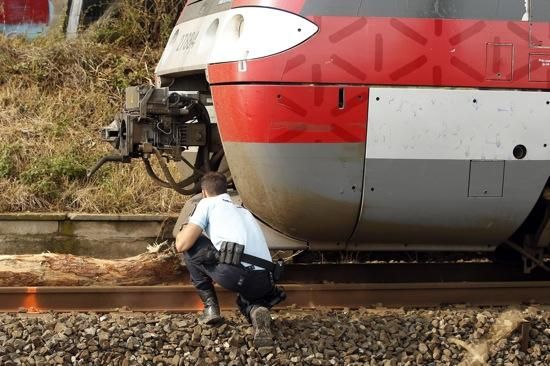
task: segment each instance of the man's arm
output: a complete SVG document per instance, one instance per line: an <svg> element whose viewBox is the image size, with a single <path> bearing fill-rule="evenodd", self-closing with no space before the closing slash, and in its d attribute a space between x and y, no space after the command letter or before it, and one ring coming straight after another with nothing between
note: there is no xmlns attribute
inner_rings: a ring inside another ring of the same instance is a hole
<svg viewBox="0 0 550 366"><path fill-rule="evenodd" d="M195 224L189 222L183 229L183 230L178 233L176 237L176 250L179 252L185 252L191 248L202 233L202 228Z"/></svg>

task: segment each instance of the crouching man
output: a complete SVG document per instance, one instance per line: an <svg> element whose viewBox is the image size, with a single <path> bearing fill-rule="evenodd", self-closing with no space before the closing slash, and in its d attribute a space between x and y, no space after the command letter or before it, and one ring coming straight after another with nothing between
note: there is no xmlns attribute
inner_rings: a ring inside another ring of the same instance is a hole
<svg viewBox="0 0 550 366"><path fill-rule="evenodd" d="M193 283L206 307L198 322L205 324L214 324L223 320L213 282L228 290L238 293L237 304L241 312L254 327L254 343L256 347L272 345L270 308L285 299L286 295L281 289L275 286L274 273L276 277L278 267L273 262L264 236L258 224L250 212L242 207L235 205L227 193L227 184L225 176L219 173L208 173L201 180L203 198L198 204L188 223L176 237L176 251L182 252ZM202 235L204 230L208 237Z"/></svg>

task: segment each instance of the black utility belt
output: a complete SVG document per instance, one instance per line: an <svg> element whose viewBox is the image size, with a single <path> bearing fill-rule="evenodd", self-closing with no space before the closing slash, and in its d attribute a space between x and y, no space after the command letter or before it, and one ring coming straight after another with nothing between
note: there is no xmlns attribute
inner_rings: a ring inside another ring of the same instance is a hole
<svg viewBox="0 0 550 366"><path fill-rule="evenodd" d="M283 261L280 260L276 263L254 256L243 253L246 246L231 242L222 242L219 252L219 258L218 260L220 264L227 264L239 266L244 262L264 269L272 273L273 278L276 282L281 278L283 271Z"/></svg>

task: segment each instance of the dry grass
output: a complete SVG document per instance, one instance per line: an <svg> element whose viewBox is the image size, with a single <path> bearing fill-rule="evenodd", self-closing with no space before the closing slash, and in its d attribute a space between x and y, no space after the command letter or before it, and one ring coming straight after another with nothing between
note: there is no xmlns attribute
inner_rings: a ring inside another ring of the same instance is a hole
<svg viewBox="0 0 550 366"><path fill-rule="evenodd" d="M177 13L173 10L182 4L182 0L121 0L122 7L113 9L111 17L101 21L76 41L66 42L60 32L53 31L46 37L31 42L21 39L0 37L0 212L33 211L123 212L158 212L177 211L186 199L171 191L155 186L146 175L141 163L137 161L130 165L112 165L102 169L89 183L85 179L86 170L101 156L108 152L111 147L99 140L99 129L108 123L123 104L123 91L127 86L151 82L154 69Z"/></svg>

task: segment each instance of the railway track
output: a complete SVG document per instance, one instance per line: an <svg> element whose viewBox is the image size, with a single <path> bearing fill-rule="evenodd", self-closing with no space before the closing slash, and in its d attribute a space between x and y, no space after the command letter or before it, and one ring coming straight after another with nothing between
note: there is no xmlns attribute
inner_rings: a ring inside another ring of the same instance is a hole
<svg viewBox="0 0 550 366"><path fill-rule="evenodd" d="M526 276L513 268L490 264L472 263L436 264L307 265L290 265L283 284L289 298L283 305L304 308L326 307L335 308L356 308L376 305L389 306L437 306L450 304L495 305L527 304L531 303L550 304L550 274L540 271ZM105 287L26 287L0 288L0 312L89 311L106 312L120 310L143 311L194 311L203 308L200 301L188 278L183 278L182 284L161 286ZM220 289L219 295L222 308L234 308L234 294Z"/></svg>

